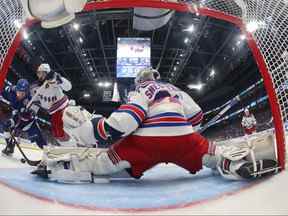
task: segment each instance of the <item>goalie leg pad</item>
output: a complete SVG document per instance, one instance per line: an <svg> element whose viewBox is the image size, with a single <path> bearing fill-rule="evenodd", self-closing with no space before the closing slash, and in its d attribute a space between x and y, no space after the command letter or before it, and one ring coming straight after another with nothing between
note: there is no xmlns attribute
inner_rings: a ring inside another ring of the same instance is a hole
<svg viewBox="0 0 288 216"><path fill-rule="evenodd" d="M99 178L103 180L103 176L111 176L112 174L121 172L131 167L129 162L121 160L116 161L114 156L112 161L111 158L112 150L92 148L67 148L60 147L58 148L51 148L53 149L46 148L44 151L43 161L41 164L46 166L49 173L48 178L63 182L90 181L99 182ZM91 181L91 176L93 178Z"/></svg>
<svg viewBox="0 0 288 216"><path fill-rule="evenodd" d="M109 151L104 151L106 152L100 152L96 157L92 156L89 156L84 158L80 158L79 155L72 155L71 158L71 165L72 169L76 171L80 171L91 172L96 175L110 175L116 173L121 172L126 169L131 168L131 166L129 162L128 161L120 160L116 162L117 161L112 161L109 156Z"/></svg>

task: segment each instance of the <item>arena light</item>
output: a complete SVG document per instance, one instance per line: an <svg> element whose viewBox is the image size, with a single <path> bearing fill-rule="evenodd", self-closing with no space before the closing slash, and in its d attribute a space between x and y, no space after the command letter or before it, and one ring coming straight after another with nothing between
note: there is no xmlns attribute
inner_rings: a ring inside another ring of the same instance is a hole
<svg viewBox="0 0 288 216"><path fill-rule="evenodd" d="M98 82L98 86L100 87L104 87L105 88L109 87L113 84L112 83L107 81L105 82Z"/></svg>
<svg viewBox="0 0 288 216"><path fill-rule="evenodd" d="M85 98L90 98L91 95L88 93L84 93L83 96Z"/></svg>
<svg viewBox="0 0 288 216"><path fill-rule="evenodd" d="M79 39L80 44L81 43L83 43L83 40L81 36Z"/></svg>
<svg viewBox="0 0 288 216"><path fill-rule="evenodd" d="M79 30L79 26L80 27L78 23L73 23L73 27L77 32Z"/></svg>
<svg viewBox="0 0 288 216"><path fill-rule="evenodd" d="M265 22L261 21L252 21L246 24L246 30L251 33L252 33L259 29L260 28L265 26Z"/></svg>
<svg viewBox="0 0 288 216"><path fill-rule="evenodd" d="M201 83L197 83L199 84L190 84L186 86L190 89L195 89L199 91L203 88L203 84Z"/></svg>
<svg viewBox="0 0 288 216"><path fill-rule="evenodd" d="M209 76L212 77L214 77L216 73L214 69L212 69Z"/></svg>
<svg viewBox="0 0 288 216"><path fill-rule="evenodd" d="M16 19L15 21L14 19L14 24L19 30L21 28L22 24L20 21L21 20Z"/></svg>
<svg viewBox="0 0 288 216"><path fill-rule="evenodd" d="M29 37L29 36L26 30L23 30L23 37L26 41Z"/></svg>
<svg viewBox="0 0 288 216"><path fill-rule="evenodd" d="M103 88L104 87L110 87L112 85L111 82L104 82Z"/></svg>
<svg viewBox="0 0 288 216"><path fill-rule="evenodd" d="M195 29L194 25L189 26L186 30L185 28L184 31L192 33Z"/></svg>
<svg viewBox="0 0 288 216"><path fill-rule="evenodd" d="M239 37L241 41L242 39L242 41L246 39L246 36L243 34L242 33Z"/></svg>
<svg viewBox="0 0 288 216"><path fill-rule="evenodd" d="M188 37L187 39L186 37L184 40L184 44L185 42L187 44L189 41Z"/></svg>

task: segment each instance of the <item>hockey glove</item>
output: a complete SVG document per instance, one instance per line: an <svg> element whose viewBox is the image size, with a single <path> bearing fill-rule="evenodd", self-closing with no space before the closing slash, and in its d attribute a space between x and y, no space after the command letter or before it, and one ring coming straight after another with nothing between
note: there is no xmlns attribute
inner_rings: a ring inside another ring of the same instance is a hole
<svg viewBox="0 0 288 216"><path fill-rule="evenodd" d="M32 120L34 116L34 112L31 110L26 108L22 110L21 111L19 114L20 121L22 121L26 122Z"/></svg>

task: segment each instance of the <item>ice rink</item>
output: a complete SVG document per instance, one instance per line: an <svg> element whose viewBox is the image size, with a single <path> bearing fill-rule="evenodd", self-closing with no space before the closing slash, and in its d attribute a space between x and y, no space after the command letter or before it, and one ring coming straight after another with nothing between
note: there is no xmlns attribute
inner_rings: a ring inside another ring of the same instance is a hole
<svg viewBox="0 0 288 216"><path fill-rule="evenodd" d="M17 149L14 154L13 158L0 157L0 189L1 193L0 200L0 215L18 214L22 215L27 214L31 215L72 214L82 215L101 214L142 214L173 215L188 214L205 215L209 214L216 215L247 214L276 215L288 215L287 195L288 191L287 187L288 175L286 171L262 181L254 182L235 182L224 180L221 177L213 175L209 170L204 170L193 176L178 168L172 165L161 165L153 169L145 175L143 179L139 181L130 180L126 183L122 182L113 182L109 184L98 184L76 185L58 184L35 179L28 173L31 169L27 165L20 162L21 156ZM24 144L24 149L30 159L40 159L41 152L35 148ZM2 139L0 149L4 147Z"/></svg>

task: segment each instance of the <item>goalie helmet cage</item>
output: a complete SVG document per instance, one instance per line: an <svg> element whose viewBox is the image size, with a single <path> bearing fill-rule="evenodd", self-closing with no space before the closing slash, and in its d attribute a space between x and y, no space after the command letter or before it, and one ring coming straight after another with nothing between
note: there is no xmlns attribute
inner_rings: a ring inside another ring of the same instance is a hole
<svg viewBox="0 0 288 216"><path fill-rule="evenodd" d="M239 27L246 37L247 41L264 81L264 85L268 96L275 127L278 161L281 167L285 169L285 137L284 124L287 120L288 104L288 99L286 85L288 68L288 2L285 0L194 0L185 2L174 0L169 1L155 0L108 0L104 1L89 1L85 6L84 11L118 8L144 7L151 8L162 8L175 10L185 12L189 12L227 21L232 23ZM9 68L17 48L22 40L22 36L26 28L33 24L33 20L27 21L21 0L6 0L0 2L0 88L2 88ZM20 27L19 23L26 23Z"/></svg>

